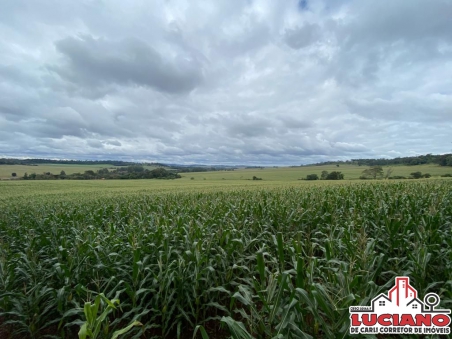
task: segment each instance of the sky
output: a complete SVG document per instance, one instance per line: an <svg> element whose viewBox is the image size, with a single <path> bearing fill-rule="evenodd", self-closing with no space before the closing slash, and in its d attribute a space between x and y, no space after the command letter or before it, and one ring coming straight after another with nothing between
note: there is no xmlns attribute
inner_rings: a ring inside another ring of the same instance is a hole
<svg viewBox="0 0 452 339"><path fill-rule="evenodd" d="M158 1L142 0L2 0L0 7L0 157L22 157L62 159L111 159L188 164L298 165L324 161L363 158L389 158L431 153L436 154L451 153L452 147L452 0L357 0L245 1L217 0Z"/></svg>

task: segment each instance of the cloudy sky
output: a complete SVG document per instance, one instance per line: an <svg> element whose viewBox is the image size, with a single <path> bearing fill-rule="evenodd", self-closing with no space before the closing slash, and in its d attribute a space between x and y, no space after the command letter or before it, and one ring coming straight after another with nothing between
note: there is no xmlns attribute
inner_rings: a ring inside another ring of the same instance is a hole
<svg viewBox="0 0 452 339"><path fill-rule="evenodd" d="M452 0L358 0L244 1L218 0L212 1L180 0L151 1L147 0L2 0L0 6L0 157L32 157L90 159L115 159L177 163L248 164L276 165L310 163L326 160L374 157L393 157L419 154L452 152Z"/></svg>

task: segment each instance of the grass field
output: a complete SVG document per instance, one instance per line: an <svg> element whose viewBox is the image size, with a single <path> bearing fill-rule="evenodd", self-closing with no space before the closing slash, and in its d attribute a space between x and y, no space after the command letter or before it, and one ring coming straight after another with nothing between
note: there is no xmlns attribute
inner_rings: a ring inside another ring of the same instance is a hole
<svg viewBox="0 0 452 339"><path fill-rule="evenodd" d="M227 180L244 180L251 179L254 175L266 181L292 181L304 178L309 174L316 174L320 177L322 171L341 171L344 175L346 179L359 179L363 171L368 167L364 166L350 165L341 165L339 168L334 165L326 166L287 167L275 168L253 169L240 169L232 171L201 172L195 173L181 173L184 180L189 180L193 177L196 180ZM433 176L438 176L449 173L452 174L452 167L443 167L435 165L417 165L415 166L392 166L393 171L391 176L402 176L409 177L410 173L418 171L425 173L429 173ZM389 167L383 167L385 174Z"/></svg>
<svg viewBox="0 0 452 339"><path fill-rule="evenodd" d="M314 185L318 187L326 186L347 185L368 182L360 180L349 180L331 181L321 180L315 181L295 180L291 181L286 178L282 180L267 180L257 181L242 179L237 180L232 178L223 180L215 176L224 172L208 172L194 180L189 179L199 173L185 173L181 179L169 180L151 180L147 179L137 180L20 180L0 181L0 202L12 202L16 199L35 200L44 199L48 202L52 199L69 201L76 199L96 199L100 197L117 197L127 195L182 193L190 193L195 192L204 193L221 191L250 190L262 189L269 190L281 188L302 188ZM432 177L428 179L417 179L416 182L428 182L440 180L442 182L452 182L452 178L446 178L436 179ZM378 180L372 182L383 183L388 180ZM204 180L209 174L214 177Z"/></svg>
<svg viewBox="0 0 452 339"><path fill-rule="evenodd" d="M452 180L429 179L373 182L355 180L310 182L297 180L299 169L269 169L189 174L177 180L2 181L0 187L0 338L43 338L47 335L76 339L80 324L93 322L95 318L85 317L84 303L93 301L100 292L109 299L120 298L121 307L99 323L100 338L111 338L112 332L138 319L142 324L127 334L127 338L192 338L196 327L198 338L259 338L348 338L349 305L369 305L369 300L393 285L395 275L409 275L421 298L428 292L439 293L442 307L451 308L452 302ZM233 176L244 173L268 179L260 181L244 180ZM286 173L283 180L269 180L278 171Z"/></svg>

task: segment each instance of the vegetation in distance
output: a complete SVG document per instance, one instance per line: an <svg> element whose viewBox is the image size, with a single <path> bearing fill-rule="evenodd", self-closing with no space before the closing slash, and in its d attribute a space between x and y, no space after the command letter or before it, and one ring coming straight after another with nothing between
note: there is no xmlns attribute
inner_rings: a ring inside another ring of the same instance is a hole
<svg viewBox="0 0 452 339"><path fill-rule="evenodd" d="M325 180L343 180L344 178L344 174L338 171L332 171L330 174L329 172L324 170L321 174L320 177L316 174L308 174L304 180L320 180L318 179Z"/></svg>
<svg viewBox="0 0 452 339"><path fill-rule="evenodd" d="M350 305L367 305L372 298L392 286L395 276L408 275L421 296L431 291L439 294L442 308L450 308L452 301L452 180L410 181L384 181L333 183L301 183L296 187L261 187L270 183L250 181L232 190L195 191L190 193L114 192L73 191L70 195L52 194L31 200L29 195L12 195L0 201L0 313L2 337L44 338L48 336L76 338L81 328L99 328L99 338L111 338L116 331L128 330L126 338L192 338L195 331L204 338L348 338L349 310ZM67 185L63 182L22 182L1 183L24 190L31 185ZM107 298L116 308L109 308Z"/></svg>
<svg viewBox="0 0 452 339"><path fill-rule="evenodd" d="M413 179L430 178L433 176L429 173L423 173L419 171L414 172L410 173L409 177L397 175L398 176L391 176L394 170L395 169L391 167L387 168L386 173L384 171L382 166L372 166L362 171L360 178L359 179L367 180L372 179ZM317 174L308 174L304 180L340 180L344 179L344 175L340 172L334 171L330 173L326 170L322 171L320 178ZM440 177L452 177L452 174L444 174Z"/></svg>
<svg viewBox="0 0 452 339"><path fill-rule="evenodd" d="M161 168L178 173L192 173L194 180L199 179L199 173L202 179L228 180L232 179L247 180L255 176L267 180L296 180L312 173L314 169L319 169L318 177L322 171L339 171L348 179L359 179L363 171L360 167L367 164L372 167L381 166L386 171L388 166L394 170L393 179L398 179L408 178L413 173L419 171L423 173L428 173L435 177L452 174L447 172L448 164L450 164L450 155L444 155L428 155L416 157L412 157L391 159L365 159L351 160L343 162L326 162L315 165L294 166L286 167L240 166L200 165L187 165L152 163L137 163L109 160L90 161L68 160L33 159L0 159L0 179L15 179L23 177L25 173L35 172L37 176L48 179L45 174L52 176L60 175L62 170L66 175L77 174L82 180L85 171L92 171L96 173L104 167L114 171L117 167L122 168L129 166L139 165L149 170ZM37 170L31 170L30 166L34 166ZM377 162L388 163L388 165L379 164Z"/></svg>
<svg viewBox="0 0 452 339"><path fill-rule="evenodd" d="M100 169L95 172L92 170L86 170L83 174L79 173L75 173L67 175L64 171L61 171L59 175L48 172L41 174L33 173L29 175L25 173L22 179L27 180L46 180L69 179L80 180L103 179L176 179L181 177L178 173L164 168L158 168L151 170L147 169L140 165L128 165L130 166L117 168L110 171L106 168Z"/></svg>
<svg viewBox="0 0 452 339"><path fill-rule="evenodd" d="M340 165L339 169L336 165L324 165L320 166L290 167L268 168L259 169L253 168L248 169L242 168L233 171L227 170L222 170L203 172L195 172L185 173L165 167L165 170L178 172L182 177L176 181L181 182L191 181L190 177L194 177L193 182L201 181L205 181L205 184L221 181L225 184L235 184L235 181L252 181L252 177L255 176L262 179L261 183L275 182L277 181L294 183L300 179L314 173L320 177L323 170L329 173L333 171L340 171L344 176L344 180L358 180L362 173L367 167L355 165ZM106 168L110 171L117 169L109 165L69 165L47 164L40 164L39 167L32 167L21 165L0 165L0 179L5 180L10 179L20 179L26 173L35 172L41 174L49 172L58 175L63 171L67 175L78 173L83 173L90 170L96 173L99 169ZM403 165L391 166L393 170L391 174L391 178L402 177L409 178L411 173L419 171L423 174L427 173L431 174L433 180L442 176L452 175L452 171L450 167L446 167L433 164L427 164L425 165L407 166ZM159 167L143 165L145 169L152 170ZM382 166L385 174L389 167ZM16 173L16 177L12 177L12 173Z"/></svg>
<svg viewBox="0 0 452 339"><path fill-rule="evenodd" d="M427 164L436 164L440 166L452 166L452 154L445 154L439 155L428 154L408 157L399 157L391 159L353 159L345 161L330 161L300 166L336 165L345 164L363 166L380 166L403 165L407 165L411 166ZM111 165L116 167L123 166L137 165L137 162L114 160L69 160L47 159L26 159L0 158L0 165L16 165L37 166L41 164L85 165ZM165 167L169 167L175 169L179 172L201 172L223 170L232 170L243 167L247 169L263 169L263 166L248 166L236 165L232 166L224 165L193 165L165 164L154 162L144 162L139 164L148 166ZM276 168L279 166L272 166Z"/></svg>
<svg viewBox="0 0 452 339"><path fill-rule="evenodd" d="M408 165L437 164L441 166L452 166L452 154L443 154L439 155L428 154L424 155L420 155L407 157L398 157L391 159L353 159L345 161L328 161L304 166L309 166L335 164L356 164L360 166L374 166L378 165L382 166L397 165ZM46 164L77 164L90 165L111 164L114 166L125 166L137 164L135 162L114 160L68 160L46 159L22 159L0 158L0 164L16 164L31 165L48 163ZM176 168L181 171L199 171L231 169L241 167L241 165L229 166L222 166L218 165L214 166L196 165L162 164L163 163L150 162L152 163L143 163L143 165L151 165L163 167L169 167ZM261 166L248 166L245 168L265 168Z"/></svg>
<svg viewBox="0 0 452 339"><path fill-rule="evenodd" d="M344 161L329 161L307 165L300 165L303 166L332 165L333 164L354 164L360 166L381 166L402 165L406 165L411 166L427 164L436 164L440 166L452 166L452 154L446 154L438 155L429 154L425 155L421 155L408 157L399 157L391 159L355 159Z"/></svg>

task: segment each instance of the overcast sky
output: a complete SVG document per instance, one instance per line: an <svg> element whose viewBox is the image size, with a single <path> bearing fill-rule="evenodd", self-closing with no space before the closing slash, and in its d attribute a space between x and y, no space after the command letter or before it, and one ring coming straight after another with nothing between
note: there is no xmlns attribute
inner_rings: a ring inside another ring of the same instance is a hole
<svg viewBox="0 0 452 339"><path fill-rule="evenodd" d="M452 0L382 0L222 1L50 0L0 0L0 157L33 157L87 159L115 159L177 163L244 164L280 165L309 163L327 160L375 157L393 157L419 154L452 152Z"/></svg>

